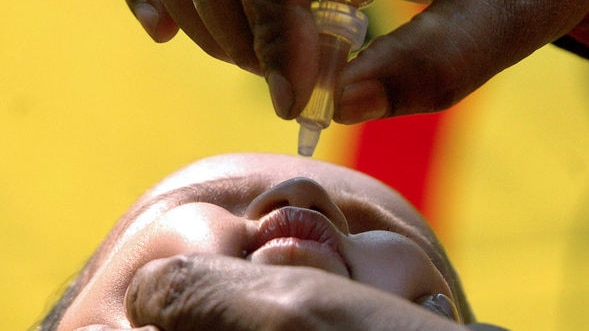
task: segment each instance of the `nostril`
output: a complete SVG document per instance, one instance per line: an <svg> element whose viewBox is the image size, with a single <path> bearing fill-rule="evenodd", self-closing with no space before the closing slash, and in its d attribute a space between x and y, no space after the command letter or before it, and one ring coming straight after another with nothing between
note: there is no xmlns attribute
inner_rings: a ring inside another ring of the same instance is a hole
<svg viewBox="0 0 589 331"><path fill-rule="evenodd" d="M288 180L277 185L255 198L248 207L245 214L246 217L253 220L258 219L274 210L289 206L309 209L320 213L329 218L343 233L349 233L348 225L345 217L338 207L331 199L328 192L321 186L311 179L298 177Z"/></svg>

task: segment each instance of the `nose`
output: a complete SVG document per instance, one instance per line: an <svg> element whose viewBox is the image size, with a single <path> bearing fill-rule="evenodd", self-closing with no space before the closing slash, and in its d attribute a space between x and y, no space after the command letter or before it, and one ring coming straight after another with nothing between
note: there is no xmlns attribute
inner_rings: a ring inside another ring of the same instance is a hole
<svg viewBox="0 0 589 331"><path fill-rule="evenodd" d="M313 180L306 178L299 177L288 180L277 185L255 198L249 205L246 211L245 216L250 219L258 219L272 211L287 206L303 208L313 210L319 212L325 216L341 231L346 234L350 234L347 221L344 215L339 208L333 201L325 189Z"/></svg>

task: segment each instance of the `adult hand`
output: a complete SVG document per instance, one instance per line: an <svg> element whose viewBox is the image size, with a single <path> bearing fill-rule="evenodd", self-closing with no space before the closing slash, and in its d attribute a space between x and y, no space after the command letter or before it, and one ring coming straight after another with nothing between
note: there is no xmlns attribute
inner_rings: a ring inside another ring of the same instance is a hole
<svg viewBox="0 0 589 331"><path fill-rule="evenodd" d="M533 0L529 1L497 0L476 1L466 0L435 0L428 8L402 27L375 40L343 69L337 93L335 121L347 124L404 114L439 111L448 108L466 96L502 70L516 63L544 45L567 33L589 12L589 0ZM126 0L139 20L154 39L161 42L171 39L179 27L210 55L266 77L276 112L281 118L290 119L296 117L309 99L318 71L318 38L309 7L311 0Z"/></svg>
<svg viewBox="0 0 589 331"><path fill-rule="evenodd" d="M390 331L399 330L407 331L418 330L466 330L464 327L418 306L405 299L317 269L308 268L262 265L224 256L206 255L179 255L171 258L152 261L137 272L127 291L126 298L127 315L133 326L154 325L163 331L204 330L225 330L244 331L267 330L340 330L344 331L386 330Z"/></svg>

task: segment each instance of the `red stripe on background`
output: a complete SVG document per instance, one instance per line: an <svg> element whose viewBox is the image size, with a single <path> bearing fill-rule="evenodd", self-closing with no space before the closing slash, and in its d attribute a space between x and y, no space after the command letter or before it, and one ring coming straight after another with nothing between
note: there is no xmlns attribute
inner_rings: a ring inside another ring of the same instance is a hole
<svg viewBox="0 0 589 331"><path fill-rule="evenodd" d="M365 123L361 126L355 164L355 168L376 178L386 183L400 192L418 209L423 212L425 205L425 198L428 175L432 166L436 137L444 113L434 113L425 115L407 116Z"/></svg>

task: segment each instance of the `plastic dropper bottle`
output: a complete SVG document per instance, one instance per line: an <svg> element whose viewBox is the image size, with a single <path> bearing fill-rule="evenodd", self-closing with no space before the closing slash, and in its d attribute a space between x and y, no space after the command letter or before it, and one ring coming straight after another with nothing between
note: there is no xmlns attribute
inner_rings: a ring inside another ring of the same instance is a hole
<svg viewBox="0 0 589 331"><path fill-rule="evenodd" d="M311 7L315 21L319 31L320 60L318 77L309 101L297 118L300 128L298 142L298 153L303 156L312 156L319 139L321 131L329 126L334 112L334 91L336 82L339 77L339 73L348 60L350 52L359 49L363 44L367 29L368 21L367 16L358 9L369 4L373 0L348 0L330 1L320 0L312 3Z"/></svg>

